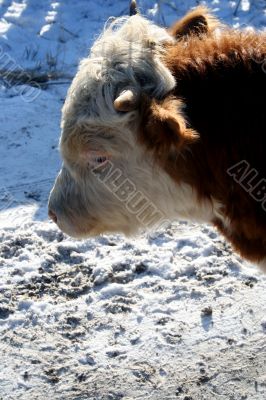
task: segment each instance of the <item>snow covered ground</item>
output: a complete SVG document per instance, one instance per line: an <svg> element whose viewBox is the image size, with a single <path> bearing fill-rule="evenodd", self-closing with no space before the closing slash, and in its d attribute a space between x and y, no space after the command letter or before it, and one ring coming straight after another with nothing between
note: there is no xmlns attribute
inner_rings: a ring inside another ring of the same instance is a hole
<svg viewBox="0 0 266 400"><path fill-rule="evenodd" d="M164 232L129 239L116 235L77 242L63 235L47 218L47 197L60 163L57 147L59 134L60 112L67 89L80 59L86 55L93 40L101 30L107 17L127 14L128 0L57 0L0 0L0 219L0 399L61 400L175 399L188 400L264 400L266 395L266 277L253 266L241 260L211 227L177 222ZM224 21L236 27L249 26L261 29L266 27L266 0L242 1L236 11L238 1L214 0L204 2ZM200 1L163 1L139 0L141 11L158 23L169 24ZM38 88L27 85L14 86L17 77L6 74L11 71L27 71L28 79L21 73L21 81L29 81L32 76L39 77Z"/></svg>

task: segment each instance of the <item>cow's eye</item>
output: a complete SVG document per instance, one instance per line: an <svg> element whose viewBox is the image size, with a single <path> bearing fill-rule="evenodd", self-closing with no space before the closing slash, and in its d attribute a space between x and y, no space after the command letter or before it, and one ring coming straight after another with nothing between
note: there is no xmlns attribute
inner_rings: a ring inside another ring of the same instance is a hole
<svg viewBox="0 0 266 400"><path fill-rule="evenodd" d="M95 156L91 157L88 163L89 168L96 168L104 166L108 161L109 159L109 157L104 155L93 155Z"/></svg>
<svg viewBox="0 0 266 400"><path fill-rule="evenodd" d="M107 161L107 157L103 156L98 156L100 157L96 157L95 161L97 164L101 164L106 162Z"/></svg>
<svg viewBox="0 0 266 400"><path fill-rule="evenodd" d="M99 167L100 166L105 165L110 159L110 154L104 151L90 150L89 151L85 151L81 153L80 158L83 163L83 165L85 165L89 168Z"/></svg>

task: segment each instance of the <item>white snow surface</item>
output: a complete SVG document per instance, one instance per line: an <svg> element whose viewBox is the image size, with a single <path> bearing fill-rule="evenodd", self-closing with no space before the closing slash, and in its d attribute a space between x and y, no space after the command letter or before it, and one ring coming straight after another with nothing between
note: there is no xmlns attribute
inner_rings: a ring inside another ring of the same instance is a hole
<svg viewBox="0 0 266 400"><path fill-rule="evenodd" d="M57 146L60 132L60 112L66 92L80 59L88 54L89 47L102 29L108 17L128 14L128 0L57 0L0 0L0 76L11 65L13 70L25 70L39 74L50 74L54 79L38 88L10 85L3 76L0 83L0 321L0 399L61 400L171 399L192 400L262 400L266 398L266 278L256 267L240 259L212 227L176 222L163 232L128 239L118 235L100 237L82 241L75 241L61 233L47 218L47 198L60 164ZM266 0L241 1L237 9L238 1L214 0L205 2L220 19L233 26L266 29ZM199 1L165 1L138 0L141 12L158 23L168 25L196 5Z"/></svg>

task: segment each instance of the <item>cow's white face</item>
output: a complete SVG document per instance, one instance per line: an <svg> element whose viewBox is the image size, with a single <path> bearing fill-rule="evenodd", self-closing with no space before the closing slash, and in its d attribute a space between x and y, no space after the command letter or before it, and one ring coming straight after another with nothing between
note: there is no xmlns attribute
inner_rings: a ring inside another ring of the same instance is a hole
<svg viewBox="0 0 266 400"><path fill-rule="evenodd" d="M135 16L128 19L119 20L106 30L93 46L90 57L82 61L78 72L69 90L63 110L62 121L62 135L60 141L60 147L63 160L63 167L57 178L49 200L50 215L62 230L72 236L81 237L107 232L122 232L126 234L135 233L138 229L164 224L168 218L178 215L186 217L194 201L191 189L186 185L177 185L163 170L159 165L155 165L153 157L138 140L138 133L143 123L147 123L143 118L143 96L158 102L173 89L175 82L171 74L161 61L164 42L172 40L164 29L155 26L140 16ZM161 110L154 106L147 118L161 123L163 118L168 117L176 106L166 103ZM170 116L171 129L181 129L182 121Z"/></svg>
<svg viewBox="0 0 266 400"><path fill-rule="evenodd" d="M64 165L58 176L50 196L49 207L56 214L58 226L65 232L72 236L79 237L94 236L104 232L122 232L128 235L134 233L140 228L149 228L154 225L161 225L165 223L168 216L173 214L173 198L177 198L177 186L167 174L155 163L151 153L147 152L137 139L138 123L138 111L133 111L130 120L130 128L123 122L124 114L117 114L117 123L112 127L98 127L90 125L75 126L74 131L63 130L60 144Z"/></svg>
<svg viewBox="0 0 266 400"><path fill-rule="evenodd" d="M157 223L161 223L166 219L164 211L167 207L161 202L165 200L165 194L173 184L168 176L162 176L163 172L153 167L152 160L140 151L139 145L131 150L124 145L120 154L109 152L107 158L97 156L93 162L83 160L79 165L66 162L58 176L50 197L50 208L56 213L58 226L65 232L72 236L79 237L85 237L91 235L97 235L104 232L122 232L128 235L134 233L140 228L149 227Z"/></svg>

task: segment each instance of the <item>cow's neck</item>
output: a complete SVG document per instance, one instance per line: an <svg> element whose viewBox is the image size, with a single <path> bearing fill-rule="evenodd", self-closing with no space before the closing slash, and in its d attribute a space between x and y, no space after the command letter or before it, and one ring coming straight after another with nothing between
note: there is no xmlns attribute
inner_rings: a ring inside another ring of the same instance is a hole
<svg viewBox="0 0 266 400"><path fill-rule="evenodd" d="M266 80L261 61L266 60L266 42L264 37L255 34L248 39L243 35L232 33L231 39L227 34L220 38L210 38L203 41L196 39L190 45L177 44L169 53L167 62L177 81L174 95L185 103L184 113L191 127L199 133L199 140L178 154L170 154L163 168L178 184L189 184L197 194L198 204L212 203L214 212L212 221L219 229L245 257L256 260L265 257L266 251L266 213L260 203L255 201L247 190L228 173L229 169L241 161L247 162L251 169L259 172L259 179L266 178L265 151L265 131L266 121L265 104ZM256 50L256 58L251 55Z"/></svg>

